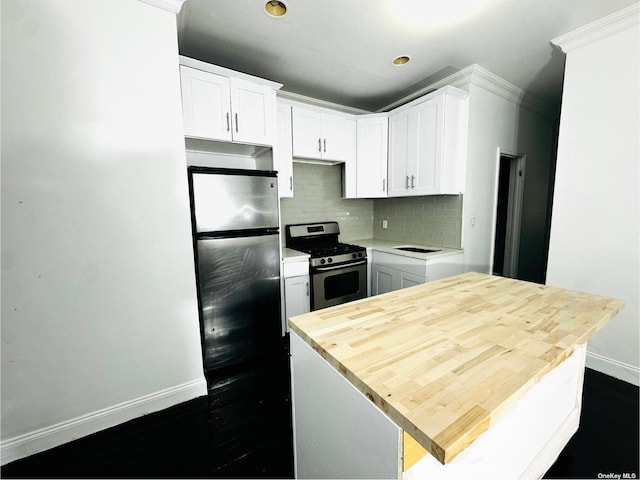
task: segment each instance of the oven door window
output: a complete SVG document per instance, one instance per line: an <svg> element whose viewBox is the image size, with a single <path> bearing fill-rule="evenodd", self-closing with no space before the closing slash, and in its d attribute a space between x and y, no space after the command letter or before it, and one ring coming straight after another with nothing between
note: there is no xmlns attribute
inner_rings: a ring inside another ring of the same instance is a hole
<svg viewBox="0 0 640 480"><path fill-rule="evenodd" d="M324 269L320 268L312 273L312 288L311 309L315 310L355 300L366 297L367 289L366 290L367 267L366 262L354 266L332 267Z"/></svg>
<svg viewBox="0 0 640 480"><path fill-rule="evenodd" d="M324 297L326 301L355 294L360 290L359 271L352 271L345 273L337 274L324 278Z"/></svg>

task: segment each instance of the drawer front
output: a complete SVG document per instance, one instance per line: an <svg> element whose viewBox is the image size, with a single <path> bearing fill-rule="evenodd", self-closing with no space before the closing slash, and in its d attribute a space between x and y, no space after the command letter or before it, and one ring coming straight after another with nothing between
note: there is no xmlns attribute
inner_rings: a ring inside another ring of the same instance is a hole
<svg viewBox="0 0 640 480"><path fill-rule="evenodd" d="M389 254L391 253L376 251L374 249L373 256L373 262L374 264L396 269L405 272L424 277L427 277L427 261L425 260L413 258L401 255Z"/></svg>
<svg viewBox="0 0 640 480"><path fill-rule="evenodd" d="M283 262L283 274L284 278L288 278L298 276L309 275L309 262L305 259L304 261L288 262Z"/></svg>

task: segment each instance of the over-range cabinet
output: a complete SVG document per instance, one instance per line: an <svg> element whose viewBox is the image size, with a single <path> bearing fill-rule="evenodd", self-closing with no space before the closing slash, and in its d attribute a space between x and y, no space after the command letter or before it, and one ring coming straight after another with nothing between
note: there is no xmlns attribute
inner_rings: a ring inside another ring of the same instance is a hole
<svg viewBox="0 0 640 480"><path fill-rule="evenodd" d="M222 476L288 477L292 475L292 438L288 341L282 322L280 296L280 239L276 172L189 167L189 182L203 360L208 389L210 408L210 473Z"/></svg>

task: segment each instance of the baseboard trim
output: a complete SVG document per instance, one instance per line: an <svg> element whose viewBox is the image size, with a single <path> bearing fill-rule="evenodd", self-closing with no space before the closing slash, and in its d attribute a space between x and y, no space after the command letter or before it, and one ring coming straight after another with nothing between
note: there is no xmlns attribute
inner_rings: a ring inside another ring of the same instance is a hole
<svg viewBox="0 0 640 480"><path fill-rule="evenodd" d="M138 417L164 409L177 404L206 394L206 380L202 378L162 390L56 424L5 440L0 443L0 451L1 465L38 453L88 435L120 424Z"/></svg>
<svg viewBox="0 0 640 480"><path fill-rule="evenodd" d="M640 386L640 368L597 354L587 351L586 366L592 369L609 375L637 386Z"/></svg>

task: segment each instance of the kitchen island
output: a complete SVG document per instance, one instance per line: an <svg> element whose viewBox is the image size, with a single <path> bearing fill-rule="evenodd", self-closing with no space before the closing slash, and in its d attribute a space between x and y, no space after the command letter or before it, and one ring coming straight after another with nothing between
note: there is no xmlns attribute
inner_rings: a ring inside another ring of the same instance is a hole
<svg viewBox="0 0 640 480"><path fill-rule="evenodd" d="M587 340L624 307L620 300L472 272L290 318L297 478L462 478L539 478L549 467L578 427Z"/></svg>

